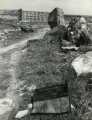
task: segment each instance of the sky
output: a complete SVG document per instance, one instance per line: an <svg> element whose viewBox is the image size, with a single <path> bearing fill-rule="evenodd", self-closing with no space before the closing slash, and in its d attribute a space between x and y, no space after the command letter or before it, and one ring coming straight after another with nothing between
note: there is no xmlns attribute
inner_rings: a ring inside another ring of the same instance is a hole
<svg viewBox="0 0 92 120"><path fill-rule="evenodd" d="M17 9L21 8L25 10L35 10L44 11L48 11L50 12L53 8L57 7L62 8L65 14L76 14L80 15L78 14L85 15L92 15L92 0L0 0L0 9Z"/></svg>

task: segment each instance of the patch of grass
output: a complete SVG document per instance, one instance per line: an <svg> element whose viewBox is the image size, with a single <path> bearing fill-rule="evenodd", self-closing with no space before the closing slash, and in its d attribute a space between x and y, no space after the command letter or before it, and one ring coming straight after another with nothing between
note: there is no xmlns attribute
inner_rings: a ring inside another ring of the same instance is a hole
<svg viewBox="0 0 92 120"><path fill-rule="evenodd" d="M70 81L72 79L71 74L69 78L69 73L70 65L71 61L79 54L76 52L70 52L66 53L60 52L59 41L58 43L57 38L54 43L53 43L49 41L53 40L53 37L50 38L50 35L48 39L38 40L33 40L28 42L29 46L27 50L27 52L22 58L19 64L19 68L21 72L20 73L18 77L21 81L25 81L25 85L26 83L28 87L29 85L34 84L38 87L36 88L38 88L46 86L53 84L56 84L65 83L65 80ZM55 109L55 106L60 106L55 110L61 109L61 107L63 103L63 110L65 109L66 103L65 104L63 99L63 101L59 99L58 101L53 101L52 99L51 103L54 107ZM28 104L30 97L31 96L27 96L26 95L26 100L24 100L22 108L26 104ZM45 103L43 105L47 103L45 101ZM40 108L39 108L40 110L42 109ZM28 100L27 98L28 97Z"/></svg>
<svg viewBox="0 0 92 120"><path fill-rule="evenodd" d="M75 107L75 111L72 116L72 119L74 120L78 120L82 119L82 118L87 111L87 105L89 100L87 98L91 99L90 98L89 95L85 89L86 81L86 79L82 78L77 78L76 74L75 73L71 66L71 63L73 60L74 59L81 54L80 52L70 51L69 51L66 53L62 52L60 49L59 42L57 36L56 38L52 36L47 35L45 38L46 39L39 40L35 40L29 41L28 46L27 52L22 58L19 64L19 67L20 73L18 77L21 81L25 81L25 84L28 86L32 84L35 84L37 87L38 88L49 85L58 83L64 83L66 79L69 85L69 88L71 92L71 98L72 96L71 102L74 106ZM54 107L57 106L62 106L62 102L64 106L64 104L59 98L59 101L57 103L56 101L51 103ZM26 99L22 104L22 106L23 104L22 109L25 104L25 107L30 101L30 95L28 96L26 96ZM60 119L60 117L56 119ZM68 118L64 119L67 120ZM24 98L22 99L25 99L25 96ZM36 118L37 117L33 118L36 119ZM55 41L53 42L50 41ZM43 104L44 105L46 102ZM47 116L46 119L48 118ZM53 119L52 117L51 119Z"/></svg>

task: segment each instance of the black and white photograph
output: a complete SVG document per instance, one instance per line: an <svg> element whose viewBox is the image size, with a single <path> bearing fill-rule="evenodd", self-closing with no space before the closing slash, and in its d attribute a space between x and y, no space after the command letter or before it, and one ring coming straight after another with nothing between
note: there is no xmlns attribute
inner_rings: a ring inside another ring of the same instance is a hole
<svg viewBox="0 0 92 120"><path fill-rule="evenodd" d="M92 120L92 0L0 0L0 120Z"/></svg>

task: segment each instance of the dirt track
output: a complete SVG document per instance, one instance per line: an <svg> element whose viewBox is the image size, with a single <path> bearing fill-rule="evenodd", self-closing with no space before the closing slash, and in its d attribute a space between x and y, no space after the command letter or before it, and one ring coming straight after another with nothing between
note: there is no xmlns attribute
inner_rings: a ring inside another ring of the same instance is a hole
<svg viewBox="0 0 92 120"><path fill-rule="evenodd" d="M11 45L7 47L0 48L0 84L1 82L0 89L0 114L1 112L0 116L0 120L5 119L3 120L8 120L8 115L9 117L10 112L13 108L15 105L17 108L17 103L16 101L17 97L15 91L17 89L18 85L17 77L16 76L16 72L17 66L21 56L25 51L26 50L22 50L26 45L27 41L35 39L41 39L44 35L46 31L44 30L39 30L38 32L33 34L34 35L28 36L28 38L21 41L15 44ZM13 103L14 102L16 103ZM4 104L5 103L7 104Z"/></svg>

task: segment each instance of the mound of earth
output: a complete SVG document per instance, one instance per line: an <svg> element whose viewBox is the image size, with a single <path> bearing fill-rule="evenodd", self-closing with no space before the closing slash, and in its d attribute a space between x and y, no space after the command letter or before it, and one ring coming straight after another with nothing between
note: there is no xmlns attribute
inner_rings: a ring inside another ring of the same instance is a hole
<svg viewBox="0 0 92 120"><path fill-rule="evenodd" d="M75 73L71 67L71 64L72 60L80 54L75 51L69 52L67 53L61 52L60 42L58 36L59 35L55 36L47 33L44 37L43 39L39 39L31 40L28 42L28 48L26 53L22 58L20 61L19 66L19 71L18 78L19 80L24 82L27 87L33 85L33 84L36 85L37 88L42 88L40 87L48 86L54 84L64 84L66 79L70 85L72 79L72 82L76 76ZM60 113L67 110L69 104L67 98L66 98L61 99L60 97L60 99L49 101L47 101L39 103L39 102L35 104L35 110L33 111L40 112L47 112L51 109L49 109L51 106L52 110L50 111L54 111L56 113ZM19 109L22 110L27 108L27 106L30 102L30 95L26 94L26 96L23 96L23 101Z"/></svg>

